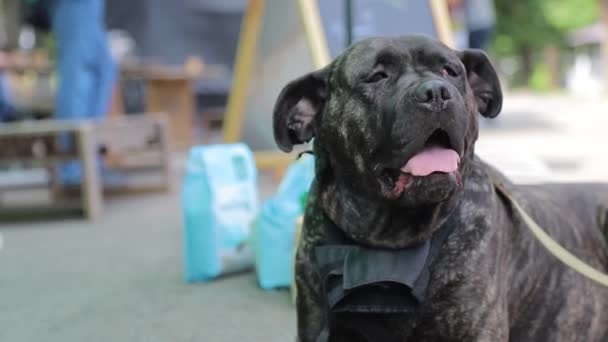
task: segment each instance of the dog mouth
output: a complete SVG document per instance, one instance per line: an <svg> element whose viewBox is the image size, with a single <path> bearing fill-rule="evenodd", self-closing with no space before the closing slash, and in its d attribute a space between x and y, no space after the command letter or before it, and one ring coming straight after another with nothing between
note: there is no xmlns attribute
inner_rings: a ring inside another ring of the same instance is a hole
<svg viewBox="0 0 608 342"><path fill-rule="evenodd" d="M406 189L414 180L426 177L440 175L449 175L460 185L460 176L459 172L460 156L453 144L449 134L444 129L436 129L426 140L422 146L411 151L407 155L404 162L398 166L388 167L384 169L383 174L384 183L386 183L383 190L389 197L394 198L401 196Z"/></svg>
<svg viewBox="0 0 608 342"><path fill-rule="evenodd" d="M425 143L422 149L409 158L405 164L399 169L401 172L415 176L424 177L434 173L451 173L457 171L460 160L460 156L452 146L449 136L444 130L436 129L431 135Z"/></svg>

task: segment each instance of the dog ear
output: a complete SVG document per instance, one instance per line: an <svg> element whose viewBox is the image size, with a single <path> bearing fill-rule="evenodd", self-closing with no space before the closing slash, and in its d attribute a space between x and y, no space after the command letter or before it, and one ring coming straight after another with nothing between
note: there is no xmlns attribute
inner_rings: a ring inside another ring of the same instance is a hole
<svg viewBox="0 0 608 342"><path fill-rule="evenodd" d="M500 113L502 105L502 93L499 80L496 71L485 52L477 49L467 49L460 52L459 56L466 69L468 82L473 92L479 113L486 117L494 118Z"/></svg>
<svg viewBox="0 0 608 342"><path fill-rule="evenodd" d="M273 113L273 120L274 138L279 148L285 152L289 152L293 149L293 145L309 142L314 137L314 120L322 111L325 104L328 92L327 89L327 72L328 66L326 68L313 72L292 81L284 87L277 99Z"/></svg>

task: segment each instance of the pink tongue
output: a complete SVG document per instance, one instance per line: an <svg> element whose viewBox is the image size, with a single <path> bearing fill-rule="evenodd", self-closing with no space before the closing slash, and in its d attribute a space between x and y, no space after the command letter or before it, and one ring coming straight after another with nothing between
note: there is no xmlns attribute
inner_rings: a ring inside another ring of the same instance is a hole
<svg viewBox="0 0 608 342"><path fill-rule="evenodd" d="M410 174L414 176L426 176L434 172L439 172L450 173L457 170L460 159L456 151L449 149L436 146L423 148L423 150L412 157L401 169L402 172Z"/></svg>

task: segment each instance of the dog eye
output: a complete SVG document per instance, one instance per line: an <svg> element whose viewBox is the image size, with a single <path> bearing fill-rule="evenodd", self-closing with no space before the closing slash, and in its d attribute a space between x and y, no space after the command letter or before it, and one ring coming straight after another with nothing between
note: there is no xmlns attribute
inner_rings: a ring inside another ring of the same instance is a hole
<svg viewBox="0 0 608 342"><path fill-rule="evenodd" d="M365 83L373 83L378 82L384 79L388 78L388 74L384 71L380 70L375 72L365 80Z"/></svg>
<svg viewBox="0 0 608 342"><path fill-rule="evenodd" d="M458 74L453 68L448 65L447 65L442 68L442 73L445 77L446 76L450 75L448 76L454 77L458 76Z"/></svg>

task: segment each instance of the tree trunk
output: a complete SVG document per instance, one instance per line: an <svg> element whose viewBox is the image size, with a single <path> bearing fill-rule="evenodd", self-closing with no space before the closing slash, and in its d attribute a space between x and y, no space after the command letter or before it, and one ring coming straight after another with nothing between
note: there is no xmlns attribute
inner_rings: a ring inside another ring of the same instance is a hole
<svg viewBox="0 0 608 342"><path fill-rule="evenodd" d="M532 48L528 45L523 45L520 50L520 56L521 70L522 80L525 85L528 85L528 82L532 74L534 65L533 60L533 52Z"/></svg>
<svg viewBox="0 0 608 342"><path fill-rule="evenodd" d="M560 50L556 45L550 45L545 47L543 51L544 61L547 66L549 73L550 80L550 84L552 88L560 88L561 78L561 65L560 61L561 57Z"/></svg>

